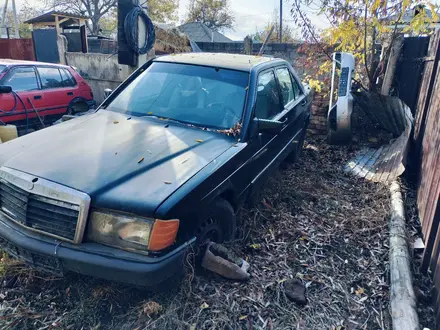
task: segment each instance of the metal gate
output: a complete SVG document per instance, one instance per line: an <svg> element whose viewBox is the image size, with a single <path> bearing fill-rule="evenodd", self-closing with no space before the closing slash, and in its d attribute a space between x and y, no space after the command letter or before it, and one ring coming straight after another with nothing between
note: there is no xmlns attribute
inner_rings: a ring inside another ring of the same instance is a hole
<svg viewBox="0 0 440 330"><path fill-rule="evenodd" d="M40 29L32 31L32 36L34 44L35 54L36 60L39 61L53 63L60 63L57 41L57 33L55 29Z"/></svg>

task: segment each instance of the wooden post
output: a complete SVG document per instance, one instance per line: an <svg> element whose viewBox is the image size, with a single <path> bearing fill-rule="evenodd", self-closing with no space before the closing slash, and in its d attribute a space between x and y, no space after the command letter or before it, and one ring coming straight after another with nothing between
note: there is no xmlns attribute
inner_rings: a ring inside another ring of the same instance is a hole
<svg viewBox="0 0 440 330"><path fill-rule="evenodd" d="M276 25L272 25L272 26L262 46L261 47L261 48L258 55L262 55L264 52L266 46L269 41L272 34L274 30L275 26Z"/></svg>
<svg viewBox="0 0 440 330"><path fill-rule="evenodd" d="M390 90L392 85L397 64L398 59L403 45L404 38L402 34L396 36L394 41L391 45L391 50L387 65L387 66L383 82L381 90L381 95L389 95Z"/></svg>
<svg viewBox="0 0 440 330"><path fill-rule="evenodd" d="M57 34L58 37L60 34L60 30L59 19L58 15L54 15L55 17L55 26Z"/></svg>
<svg viewBox="0 0 440 330"><path fill-rule="evenodd" d="M405 213L403 201L399 183L393 180L390 188L391 196L390 242L390 296L392 324L394 330L419 330L419 321L416 309L417 309L416 299L413 288L410 264L410 260L407 243Z"/></svg>
<svg viewBox="0 0 440 330"><path fill-rule="evenodd" d="M84 53L88 53L88 45L87 34L87 30L85 22L85 19L79 19L80 31L81 36L81 40L82 52Z"/></svg>

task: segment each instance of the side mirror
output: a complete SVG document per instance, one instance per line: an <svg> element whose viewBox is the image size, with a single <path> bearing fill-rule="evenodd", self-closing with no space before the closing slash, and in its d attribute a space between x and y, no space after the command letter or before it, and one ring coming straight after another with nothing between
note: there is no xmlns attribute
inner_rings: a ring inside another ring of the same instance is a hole
<svg viewBox="0 0 440 330"><path fill-rule="evenodd" d="M0 87L0 94L12 93L10 92L12 92L12 88L11 86L7 86L3 85L1 86Z"/></svg>
<svg viewBox="0 0 440 330"><path fill-rule="evenodd" d="M284 123L280 121L275 120L263 119L255 118L254 121L256 121L257 126L259 132L269 133L276 134L280 132L281 132Z"/></svg>
<svg viewBox="0 0 440 330"><path fill-rule="evenodd" d="M107 88L105 89L104 90L104 97L107 98L113 91L111 89Z"/></svg>

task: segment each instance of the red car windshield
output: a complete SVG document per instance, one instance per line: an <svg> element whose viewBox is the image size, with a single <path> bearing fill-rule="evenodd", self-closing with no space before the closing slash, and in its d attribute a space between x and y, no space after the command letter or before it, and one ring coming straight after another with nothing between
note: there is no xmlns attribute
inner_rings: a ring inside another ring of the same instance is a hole
<svg viewBox="0 0 440 330"><path fill-rule="evenodd" d="M167 118L203 127L222 129L227 129L232 127L241 120L249 81L249 72L244 72L217 68L183 64L155 62L124 89L116 97L106 108L110 110L136 116L156 116L162 118Z"/></svg>

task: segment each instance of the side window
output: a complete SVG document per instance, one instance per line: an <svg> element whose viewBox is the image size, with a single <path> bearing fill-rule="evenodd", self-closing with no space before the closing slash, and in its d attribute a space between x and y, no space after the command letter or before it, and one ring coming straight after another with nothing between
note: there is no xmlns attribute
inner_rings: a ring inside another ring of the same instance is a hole
<svg viewBox="0 0 440 330"><path fill-rule="evenodd" d="M3 85L7 85L12 87L13 91L17 92L35 90L39 88L38 86L37 79L35 71L33 67L18 67L14 68L10 73L9 72L2 83Z"/></svg>
<svg viewBox="0 0 440 330"><path fill-rule="evenodd" d="M257 93L255 113L255 117L262 119L270 119L277 115L277 114L281 112L280 100L280 96L278 90L277 85L273 71L269 71L261 74L258 78L257 89Z"/></svg>
<svg viewBox="0 0 440 330"><path fill-rule="evenodd" d="M62 83L64 87L72 87L76 85L76 82L74 78L70 72L66 69L61 68L60 70L62 79Z"/></svg>
<svg viewBox="0 0 440 330"><path fill-rule="evenodd" d="M37 68L37 69L39 73L43 89L58 88L63 87L63 85L60 73L58 69L59 68L42 67Z"/></svg>
<svg viewBox="0 0 440 330"><path fill-rule="evenodd" d="M282 98L284 106L290 102L295 99L295 95L291 77L289 70L286 68L282 68L276 70L277 77L280 85L282 96Z"/></svg>
<svg viewBox="0 0 440 330"><path fill-rule="evenodd" d="M291 76L293 84L294 98L297 99L301 94L302 96L302 91L298 83L293 76L292 78Z"/></svg>

